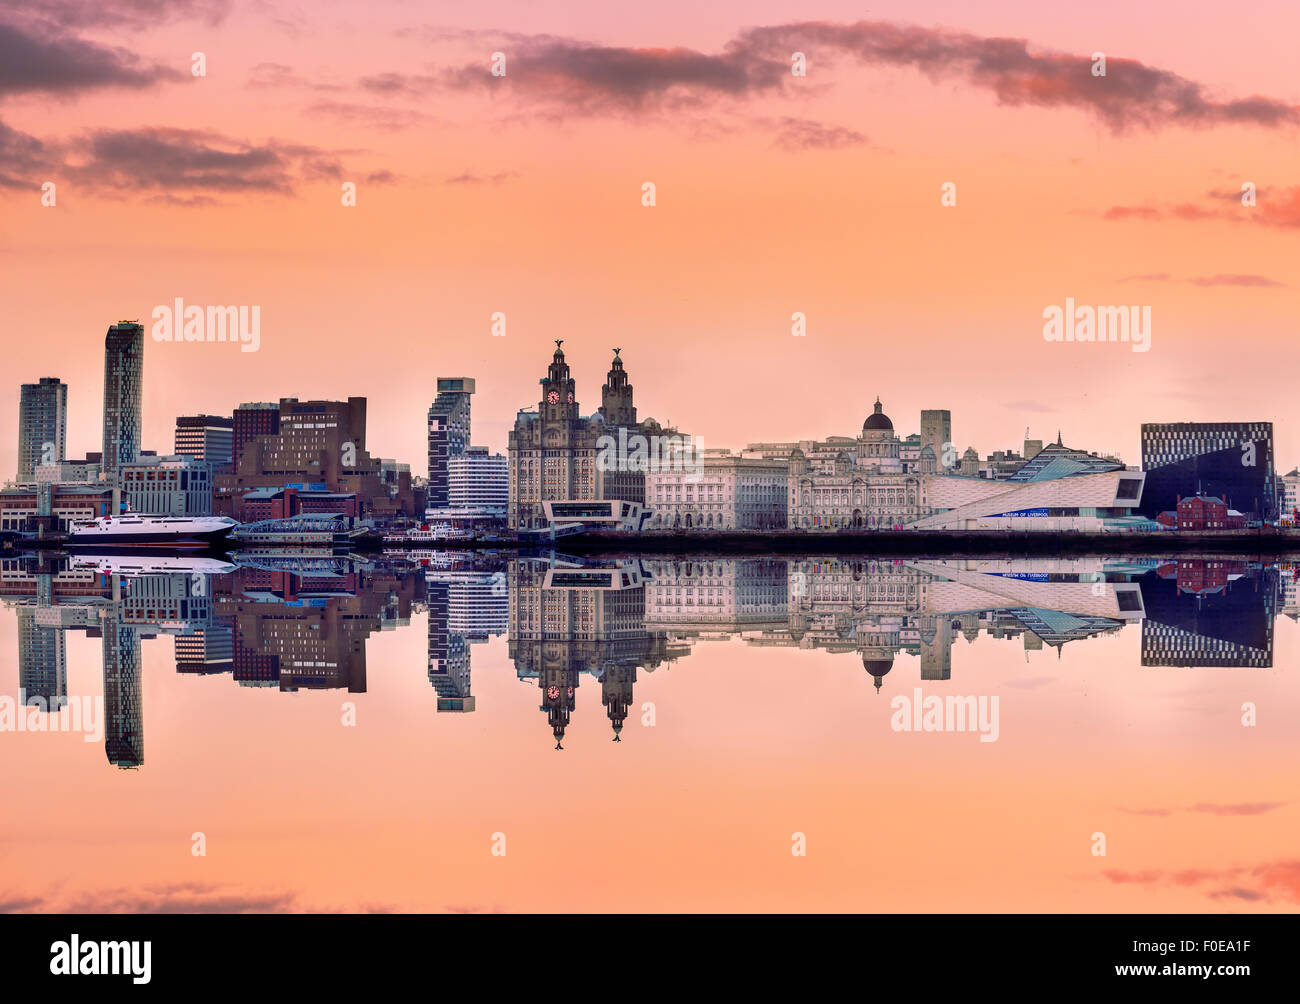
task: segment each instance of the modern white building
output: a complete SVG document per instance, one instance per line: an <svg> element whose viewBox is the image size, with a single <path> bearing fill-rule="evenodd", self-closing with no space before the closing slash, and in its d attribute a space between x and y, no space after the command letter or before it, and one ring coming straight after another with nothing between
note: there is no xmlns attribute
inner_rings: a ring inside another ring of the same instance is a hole
<svg viewBox="0 0 1300 1004"><path fill-rule="evenodd" d="M1137 515L1145 478L1143 471L1123 470L1067 476L1046 480L1021 482L937 476L921 478L921 506L928 514L908 524L908 529L929 530L1105 531L1126 529L1147 522Z"/></svg>
<svg viewBox="0 0 1300 1004"><path fill-rule="evenodd" d="M509 461L503 454L490 454L487 448L479 446L468 446L460 453L440 460L445 469L447 505L437 506L431 489L429 505L425 512L425 519L431 523L448 522L462 524L491 520L504 520L507 515L509 491Z"/></svg>
<svg viewBox="0 0 1300 1004"><path fill-rule="evenodd" d="M449 488L449 504L453 507L475 507L496 510L504 517L508 502L508 458L501 454L490 454L487 448L479 446L469 446L462 455L449 457L447 461Z"/></svg>

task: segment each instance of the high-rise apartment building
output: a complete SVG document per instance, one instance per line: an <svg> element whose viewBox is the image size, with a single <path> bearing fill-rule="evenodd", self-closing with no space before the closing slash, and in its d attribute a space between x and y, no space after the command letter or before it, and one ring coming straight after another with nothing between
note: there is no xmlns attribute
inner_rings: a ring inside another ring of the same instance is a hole
<svg viewBox="0 0 1300 1004"><path fill-rule="evenodd" d="M461 455L448 459L448 490L449 506L454 509L473 508L494 514L505 519L508 502L509 486L509 467L507 458L500 454L491 454L486 447L469 446Z"/></svg>
<svg viewBox="0 0 1300 1004"><path fill-rule="evenodd" d="M58 378L42 378L38 384L23 384L20 391L17 483L34 482L36 468L41 465L62 463L66 456L67 385Z"/></svg>
<svg viewBox="0 0 1300 1004"><path fill-rule="evenodd" d="M471 397L475 391L475 380L471 378L455 377L437 379L437 396L428 413L428 508L441 509L451 506L448 462L452 458L461 456L469 448L471 432Z"/></svg>
<svg viewBox="0 0 1300 1004"><path fill-rule="evenodd" d="M108 328L105 343L103 418L103 473L110 478L115 478L122 465L135 461L140 452L142 405L144 327L137 322L123 321Z"/></svg>

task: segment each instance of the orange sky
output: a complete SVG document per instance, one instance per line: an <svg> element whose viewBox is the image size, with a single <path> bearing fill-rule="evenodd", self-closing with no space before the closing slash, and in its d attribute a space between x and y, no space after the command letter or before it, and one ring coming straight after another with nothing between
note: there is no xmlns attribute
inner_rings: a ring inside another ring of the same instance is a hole
<svg viewBox="0 0 1300 1004"><path fill-rule="evenodd" d="M476 376L475 440L501 450L516 408L532 405L555 338L564 338L583 406L594 410L612 346L621 345L641 412L728 447L756 440L855 433L878 393L901 434L917 430L920 408L951 408L956 445L986 452L1063 431L1066 443L1137 459L1141 421L1214 418L1276 421L1280 470L1300 459L1289 376L1296 368L1294 250L1300 221L1293 5L1185 5L1172 23L1167 9L1106 2L1067 12L1029 3L872 5L660 4L644 12L588 3L452 5L431 16L408 4L314 4L308 24L289 7L191 0L168 4L163 23L144 23L127 0L113 0L93 22L41 20L63 0L45 0L0 21L0 40L63 46L46 79L0 77L0 295L8 308L0 412L15 417L19 383L54 374L70 384L69 453L100 449L103 331L170 302L261 305L262 349L244 355L225 345L146 345L145 447L169 451L173 416L284 396L370 399L370 449L424 469L424 418L438 374ZM1153 350L1044 342L1041 311L1070 295L1082 303L1151 305ZM808 52L808 77L789 76L791 40ZM14 468L14 434L0 437L0 473ZM506 53L507 77L493 80L486 69L493 51ZM921 67L908 55L929 45L948 54ZM1088 73L1093 51L1108 53L1107 78ZM340 184L357 182L358 206L340 206ZM509 334L491 338L489 316L504 310ZM808 315L808 337L790 336L792 312ZM1241 182L1258 185L1258 206L1240 205ZM641 183L655 181L659 204L640 206ZM957 207L940 206L940 185L957 184ZM42 182L56 182L57 206L41 206ZM207 76L190 75L192 52L205 53Z"/></svg>

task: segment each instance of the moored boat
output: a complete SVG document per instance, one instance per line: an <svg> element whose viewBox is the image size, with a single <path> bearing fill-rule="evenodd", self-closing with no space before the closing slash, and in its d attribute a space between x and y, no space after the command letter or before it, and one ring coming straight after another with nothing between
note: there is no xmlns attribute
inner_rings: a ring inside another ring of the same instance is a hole
<svg viewBox="0 0 1300 1004"><path fill-rule="evenodd" d="M238 524L234 519L222 516L197 516L193 517L144 514L130 512L115 516L105 516L94 519L74 522L69 526L69 547L115 548L120 546L185 547L210 547L224 541Z"/></svg>

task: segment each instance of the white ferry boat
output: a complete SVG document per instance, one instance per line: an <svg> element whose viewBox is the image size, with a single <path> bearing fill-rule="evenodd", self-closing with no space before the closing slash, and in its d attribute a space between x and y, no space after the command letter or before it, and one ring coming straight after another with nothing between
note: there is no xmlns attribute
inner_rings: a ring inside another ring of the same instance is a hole
<svg viewBox="0 0 1300 1004"><path fill-rule="evenodd" d="M139 552L135 554L98 554L70 558L71 567L92 569L100 574L117 574L129 577L160 574L193 574L197 573L209 575L228 574L238 569L235 564L214 558L199 556L155 555Z"/></svg>
<svg viewBox="0 0 1300 1004"><path fill-rule="evenodd" d="M72 522L69 528L69 546L117 547L123 545L166 547L203 547L212 546L226 539L238 524L234 519L222 516L204 516L192 517L161 515L151 515L129 512L116 516L105 516L90 520Z"/></svg>
<svg viewBox="0 0 1300 1004"><path fill-rule="evenodd" d="M426 525L396 533L390 533L383 536L383 543L428 543L437 541L460 540L472 540L474 535L471 530L444 524Z"/></svg>

